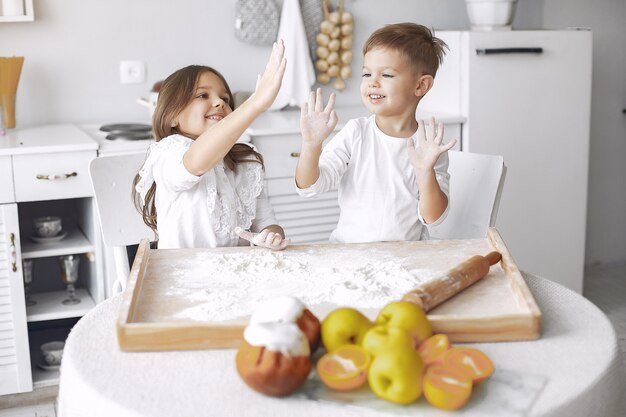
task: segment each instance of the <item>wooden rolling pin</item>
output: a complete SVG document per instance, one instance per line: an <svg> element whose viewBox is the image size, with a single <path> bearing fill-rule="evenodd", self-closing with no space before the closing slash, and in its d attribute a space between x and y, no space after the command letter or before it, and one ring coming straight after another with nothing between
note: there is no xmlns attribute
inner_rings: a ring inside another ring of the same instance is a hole
<svg viewBox="0 0 626 417"><path fill-rule="evenodd" d="M481 279L488 274L491 265L498 263L501 259L501 253L494 251L484 256L477 255L468 259L452 269L445 275L423 284L406 293L402 299L416 304L422 308L424 312L427 312Z"/></svg>

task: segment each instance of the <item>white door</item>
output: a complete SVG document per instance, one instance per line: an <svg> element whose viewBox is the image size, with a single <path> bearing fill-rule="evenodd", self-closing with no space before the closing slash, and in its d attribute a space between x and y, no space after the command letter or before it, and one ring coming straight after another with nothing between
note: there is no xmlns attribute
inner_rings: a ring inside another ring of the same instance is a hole
<svg viewBox="0 0 626 417"><path fill-rule="evenodd" d="M1 204L0 209L0 395L28 391L32 391L32 380L23 282L17 208L17 204Z"/></svg>
<svg viewBox="0 0 626 417"><path fill-rule="evenodd" d="M513 31L505 33L487 33L465 32L465 73L469 79L463 92L468 121L463 137L466 151L502 155L508 169L496 225L510 249L520 268L556 281L580 293L584 267L591 94L591 65L592 37L589 31ZM542 48L539 53L525 48ZM515 48L514 52L501 48Z"/></svg>

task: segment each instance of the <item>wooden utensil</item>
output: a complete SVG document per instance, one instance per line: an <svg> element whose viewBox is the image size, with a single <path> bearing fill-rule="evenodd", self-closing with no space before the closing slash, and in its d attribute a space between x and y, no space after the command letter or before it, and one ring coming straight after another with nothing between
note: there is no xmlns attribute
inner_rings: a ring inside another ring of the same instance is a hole
<svg viewBox="0 0 626 417"><path fill-rule="evenodd" d="M484 256L477 255L468 259L449 271L447 274L419 286L408 292L403 296L402 300L414 303L421 307L426 313L438 305L447 300L484 277L489 272L490 266L499 262L502 258L501 254L497 251L493 251Z"/></svg>
<svg viewBox="0 0 626 417"><path fill-rule="evenodd" d="M23 63L25 57L0 57L0 107L2 107L2 114L3 126L6 128L15 128L15 106L16 92Z"/></svg>

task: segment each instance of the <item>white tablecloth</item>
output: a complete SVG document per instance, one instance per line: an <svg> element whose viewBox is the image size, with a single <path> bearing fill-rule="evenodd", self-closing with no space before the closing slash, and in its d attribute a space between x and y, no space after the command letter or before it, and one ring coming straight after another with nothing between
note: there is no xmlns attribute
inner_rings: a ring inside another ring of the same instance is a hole
<svg viewBox="0 0 626 417"><path fill-rule="evenodd" d="M235 416L246 415L276 417L336 415L361 417L381 415L381 410L364 405L352 406L332 401L308 399L302 394L280 399L266 397L250 390L237 375L234 363L235 350L218 350L134 353L120 352L114 329L121 296L117 296L97 306L77 323L68 338L62 362L57 416L62 417L102 416L111 417ZM390 415L457 416L513 415L583 417L613 417L626 415L622 404L625 380L615 332L607 317L589 301L560 285L525 273L525 278L542 312L542 337L537 341L471 344L491 357L496 366L500 381L490 379L478 388L469 404L457 413L447 413L429 406L423 398L417 403L407 407L390 405L382 411ZM517 393L528 392L528 396L510 400L503 399L493 388L503 387Z"/></svg>

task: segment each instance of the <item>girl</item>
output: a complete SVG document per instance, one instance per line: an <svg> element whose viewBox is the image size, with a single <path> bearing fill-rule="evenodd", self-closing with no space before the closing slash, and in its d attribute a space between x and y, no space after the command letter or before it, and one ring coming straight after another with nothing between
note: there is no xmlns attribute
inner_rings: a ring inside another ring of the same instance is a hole
<svg viewBox="0 0 626 417"><path fill-rule="evenodd" d="M263 189L263 157L247 145L235 143L259 114L268 109L275 99L280 88L286 64L283 41L274 44L270 58L262 75L258 77L256 88L251 97L234 111L232 92L223 76L210 67L192 65L177 71L163 81L153 119L153 131L157 142L149 148L146 161L134 180L133 199L146 224L155 231L159 248L184 248L234 246L239 245L239 234L257 245L281 251L288 245L283 229L278 225Z"/></svg>

